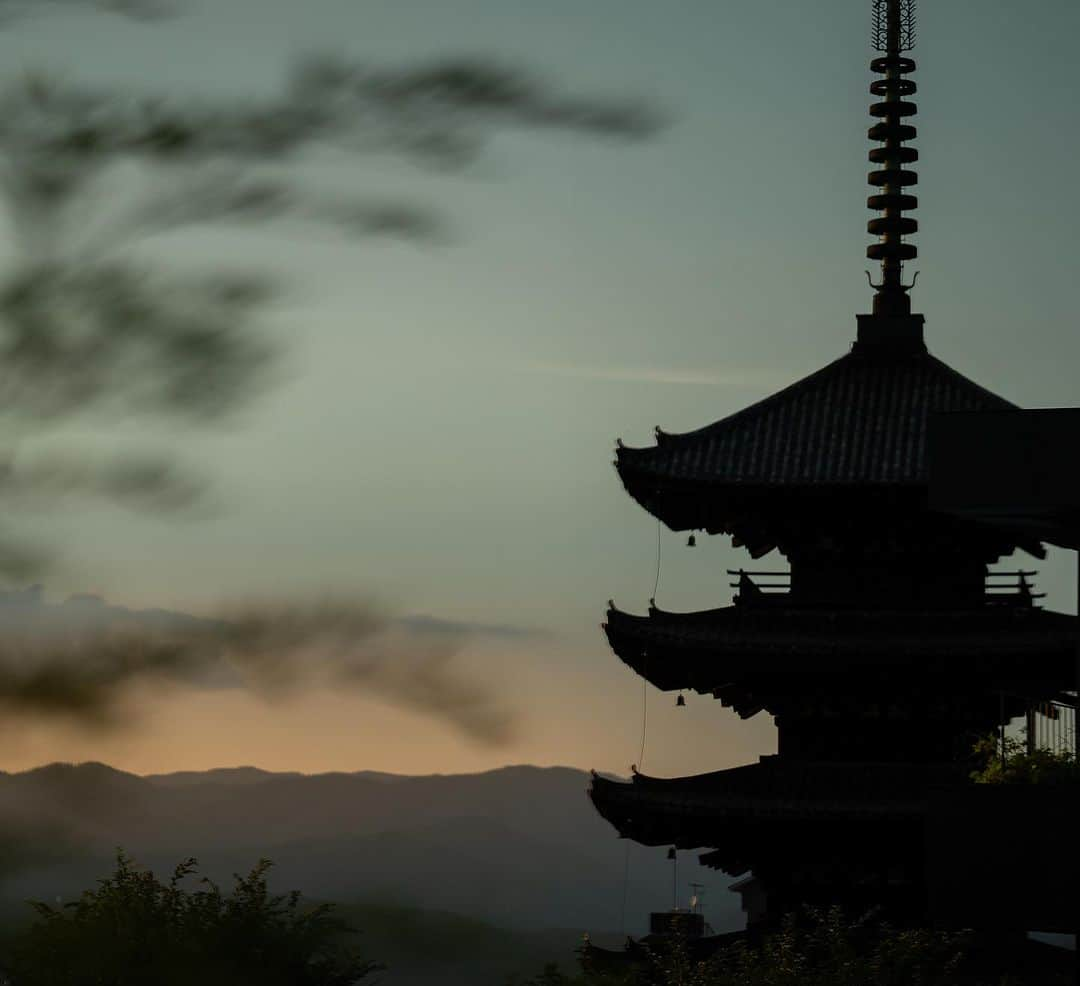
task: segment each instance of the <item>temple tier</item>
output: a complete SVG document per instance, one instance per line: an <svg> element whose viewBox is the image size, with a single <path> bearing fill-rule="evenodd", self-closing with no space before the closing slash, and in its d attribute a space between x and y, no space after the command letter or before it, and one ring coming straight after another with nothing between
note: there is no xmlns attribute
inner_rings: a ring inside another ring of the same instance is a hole
<svg viewBox="0 0 1080 986"><path fill-rule="evenodd" d="M913 5L907 0L877 0L874 72L875 116L871 207L884 213L868 227L879 239L867 252L882 265L871 314L859 316L853 350L808 377L727 418L687 434L657 433L653 447L617 449L615 465L628 494L670 529L729 535L755 559L779 550L790 569L731 572L735 603L706 612L628 614L611 605L604 628L614 653L656 688L710 693L745 718L764 712L777 721L780 751L756 764L701 776L663 780L636 774L629 784L595 776L590 793L596 809L625 837L645 844L704 850L703 861L736 877L751 924L767 925L803 903L877 905L895 920L921 922L926 916L924 822L933 797L968 785L972 742L1043 702L1074 704L1076 617L1040 610L1028 570L1004 573L989 567L1019 550L1043 558L1041 543L928 509L928 432L933 416L950 412L998 412L1016 407L930 355L923 340L923 316L911 313L902 265L917 253L903 238L917 228L903 213L918 203L903 190L915 182L910 141L914 62L901 55L914 41Z"/></svg>

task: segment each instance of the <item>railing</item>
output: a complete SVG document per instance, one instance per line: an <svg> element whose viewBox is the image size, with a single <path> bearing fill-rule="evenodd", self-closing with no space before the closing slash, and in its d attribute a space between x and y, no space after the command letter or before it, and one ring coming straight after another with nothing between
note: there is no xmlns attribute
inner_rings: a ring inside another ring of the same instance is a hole
<svg viewBox="0 0 1080 986"><path fill-rule="evenodd" d="M729 582L729 587L737 589L740 596L781 595L790 593L791 587L791 571L753 571L740 569L726 571L729 576L736 577L736 581ZM755 581L758 579L767 579L772 581Z"/></svg>
<svg viewBox="0 0 1080 986"><path fill-rule="evenodd" d="M1038 573L1032 570L986 572L985 580L985 599L989 605L1033 606L1035 600L1044 598L1046 594L1034 592L1034 584L1028 580Z"/></svg>
<svg viewBox="0 0 1080 986"><path fill-rule="evenodd" d="M1037 574L1034 570L987 571L984 582L984 600L988 605L997 606L1028 607L1034 606L1036 601L1045 597L1045 593L1036 592L1032 579ZM730 569L726 572L733 579L729 584L730 588L737 590L738 598L745 602L770 597L789 595L791 591L792 579L790 570L760 570Z"/></svg>

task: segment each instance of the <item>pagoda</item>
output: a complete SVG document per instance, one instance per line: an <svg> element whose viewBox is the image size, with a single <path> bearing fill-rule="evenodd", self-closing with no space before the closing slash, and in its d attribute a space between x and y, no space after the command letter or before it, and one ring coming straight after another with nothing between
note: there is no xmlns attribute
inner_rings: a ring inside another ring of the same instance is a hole
<svg viewBox="0 0 1080 986"><path fill-rule="evenodd" d="M686 434L656 433L655 445L641 449L618 445L615 466L628 494L672 531L727 535L754 560L779 551L788 569L734 571L734 603L704 612L671 612L652 604L644 616L610 606L604 628L614 654L657 689L712 695L745 719L765 712L776 721L779 751L747 766L666 780L636 773L628 783L594 775L589 797L620 835L645 845L700 850L702 862L735 878L750 925L765 927L805 904L879 908L895 920L920 923L926 916L925 817L934 795L969 784L971 744L1043 702L1073 702L1076 618L1040 609L1029 571L1002 573L989 567L1019 550L1041 559L1045 549L1035 540L930 510L928 503L928 431L935 416L947 412L998 412L1016 407L929 354L924 339L924 316L913 312L904 266L916 257L914 138L914 0L875 0L870 185L869 259L881 262L870 314L857 315L857 335L849 352L807 377L733 415Z"/></svg>

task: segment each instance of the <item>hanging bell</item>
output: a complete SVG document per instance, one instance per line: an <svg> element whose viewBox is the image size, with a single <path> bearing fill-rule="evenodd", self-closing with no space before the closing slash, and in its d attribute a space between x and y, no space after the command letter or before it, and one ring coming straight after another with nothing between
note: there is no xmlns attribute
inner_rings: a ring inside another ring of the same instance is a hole
<svg viewBox="0 0 1080 986"><path fill-rule="evenodd" d="M685 697L680 693L677 697L676 703L676 707L682 708L686 706Z"/></svg>
<svg viewBox="0 0 1080 986"><path fill-rule="evenodd" d="M688 536L687 545L689 547L696 547L696 536L692 533Z"/></svg>

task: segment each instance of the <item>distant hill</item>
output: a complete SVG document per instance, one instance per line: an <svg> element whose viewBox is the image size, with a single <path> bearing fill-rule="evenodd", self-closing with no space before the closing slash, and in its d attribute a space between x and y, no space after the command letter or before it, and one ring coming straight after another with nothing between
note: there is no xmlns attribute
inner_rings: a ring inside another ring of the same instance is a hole
<svg viewBox="0 0 1080 986"><path fill-rule="evenodd" d="M0 774L0 836L18 849L0 854L0 900L68 897L106 873L118 845L154 870L165 871L187 856L197 856L206 875L225 881L263 856L275 862L274 879L280 889L298 888L310 897L362 904L446 912L525 932L556 928L618 933L623 926L624 873L626 877L625 930L642 932L649 911L671 906L672 870L664 849L647 850L617 839L613 830L594 812L585 795L589 776L574 769L516 766L479 774L411 777L367 772L309 775L268 772L249 767L139 777L99 764L52 764L18 774ZM699 866L693 853L680 853L679 878L684 901L690 881L706 884L706 915L718 930L742 926L737 897L726 890L729 878Z"/></svg>
<svg viewBox="0 0 1080 986"><path fill-rule="evenodd" d="M239 787L261 783L275 777L301 777L300 772L288 772L276 773L249 766L227 768L217 768L204 771L183 771L164 774L147 775L144 779L158 786L171 787L181 787L218 784Z"/></svg>

